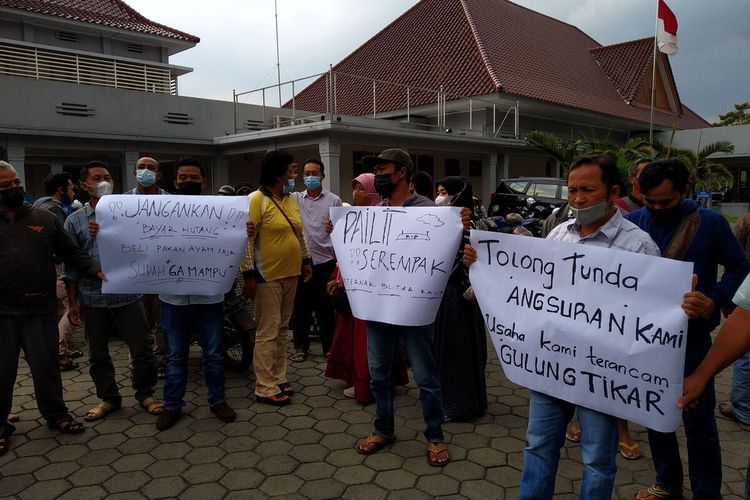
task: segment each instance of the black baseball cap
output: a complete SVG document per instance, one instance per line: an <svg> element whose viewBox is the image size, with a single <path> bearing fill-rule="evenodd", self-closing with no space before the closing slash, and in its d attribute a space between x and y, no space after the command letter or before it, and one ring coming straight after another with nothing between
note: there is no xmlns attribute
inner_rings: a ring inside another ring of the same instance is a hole
<svg viewBox="0 0 750 500"><path fill-rule="evenodd" d="M379 164L392 163L407 168L410 174L414 171L414 166L410 156L406 151L398 148L390 148L383 151L377 156L364 156L361 161L363 166L367 168L373 168Z"/></svg>

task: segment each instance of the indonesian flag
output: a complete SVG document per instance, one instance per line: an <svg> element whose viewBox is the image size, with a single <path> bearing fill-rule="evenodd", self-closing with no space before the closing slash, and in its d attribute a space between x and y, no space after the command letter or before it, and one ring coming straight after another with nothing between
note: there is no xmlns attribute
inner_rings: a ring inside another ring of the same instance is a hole
<svg viewBox="0 0 750 500"><path fill-rule="evenodd" d="M678 52L677 33L678 25L676 17L667 5L664 0L658 0L657 38L658 47L661 52L670 55L674 55Z"/></svg>

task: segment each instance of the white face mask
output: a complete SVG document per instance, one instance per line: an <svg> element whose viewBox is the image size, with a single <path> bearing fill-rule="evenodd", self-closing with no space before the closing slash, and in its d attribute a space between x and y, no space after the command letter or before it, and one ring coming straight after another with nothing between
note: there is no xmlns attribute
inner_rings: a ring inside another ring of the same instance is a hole
<svg viewBox="0 0 750 500"><path fill-rule="evenodd" d="M451 197L448 195L438 195L435 199L435 204L438 206L450 206L451 204Z"/></svg>
<svg viewBox="0 0 750 500"><path fill-rule="evenodd" d="M93 186L93 191L92 196L97 198L101 198L107 195L111 195L113 191L113 185L106 181L102 181Z"/></svg>
<svg viewBox="0 0 750 500"><path fill-rule="evenodd" d="M608 200L605 199L600 202L589 207L578 209L570 207L570 212L576 220L577 224L584 226L591 224L599 220L605 216L608 210Z"/></svg>

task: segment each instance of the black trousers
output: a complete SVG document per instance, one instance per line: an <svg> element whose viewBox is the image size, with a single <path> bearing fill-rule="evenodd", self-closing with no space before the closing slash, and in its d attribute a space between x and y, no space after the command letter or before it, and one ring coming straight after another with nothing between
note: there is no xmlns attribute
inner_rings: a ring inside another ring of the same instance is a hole
<svg viewBox="0 0 750 500"><path fill-rule="evenodd" d="M14 387L17 374L20 351L23 350L32 375L35 397L39 411L48 423L53 425L70 418L62 393L62 381L58 365L58 331L55 311L37 315L0 315L0 435L9 435L15 428L6 421L7 416L11 411Z"/></svg>
<svg viewBox="0 0 750 500"><path fill-rule="evenodd" d="M132 385L135 392L135 399L141 402L154 394L154 387L157 380L149 328L142 300L140 299L124 306L108 308L80 307L89 347L90 364L89 371L95 386L98 398L119 407L122 401L115 375L115 369L109 351L109 342L114 330L128 346L132 360Z"/></svg>
<svg viewBox="0 0 750 500"><path fill-rule="evenodd" d="M323 354L330 352L333 336L335 317L331 297L326 290L326 286L336 266L335 259L321 264L314 265L312 278L308 283L304 283L301 276L295 297L294 312L294 326L293 331L295 350L310 351L310 339L309 334L314 310L320 329L320 337L323 350Z"/></svg>

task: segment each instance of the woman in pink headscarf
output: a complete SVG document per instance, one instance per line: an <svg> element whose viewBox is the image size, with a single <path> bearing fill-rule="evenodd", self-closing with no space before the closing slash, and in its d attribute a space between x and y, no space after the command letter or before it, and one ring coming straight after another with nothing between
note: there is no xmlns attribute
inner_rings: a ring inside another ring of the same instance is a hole
<svg viewBox="0 0 750 500"><path fill-rule="evenodd" d="M362 403L366 404L374 401L369 386L370 378L367 354L367 334L365 322L352 316L347 304L342 303L346 296L343 292L343 280L337 267L328 288L330 293L334 295L334 303L337 307L337 318L333 342L325 374L326 377L344 380L350 387L345 389L344 393ZM374 206L381 202L381 196L375 191L374 184L375 175L371 173L364 173L352 180L352 192L353 206ZM395 380L398 385L404 385L409 381L405 363L401 355L401 360L396 369Z"/></svg>

